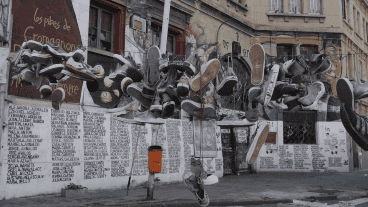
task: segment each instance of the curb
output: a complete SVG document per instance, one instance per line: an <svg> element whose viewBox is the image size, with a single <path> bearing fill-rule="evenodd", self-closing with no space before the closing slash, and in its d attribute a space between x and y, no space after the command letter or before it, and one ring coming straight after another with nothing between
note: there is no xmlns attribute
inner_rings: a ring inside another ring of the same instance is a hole
<svg viewBox="0 0 368 207"><path fill-rule="evenodd" d="M186 199L184 200L180 199L182 200L159 201L138 201L135 203L128 203L130 204L125 203L124 206L147 207L145 206L158 207L188 207L199 206L198 202L195 200ZM236 201L232 200L216 200L210 201L210 205L208 206L234 206L255 205L272 204L285 203L283 204L289 203L293 203L293 199L277 199L273 200L240 200ZM323 195L321 196L309 197L301 198L298 200L309 201L320 201L337 200L337 196L333 195Z"/></svg>

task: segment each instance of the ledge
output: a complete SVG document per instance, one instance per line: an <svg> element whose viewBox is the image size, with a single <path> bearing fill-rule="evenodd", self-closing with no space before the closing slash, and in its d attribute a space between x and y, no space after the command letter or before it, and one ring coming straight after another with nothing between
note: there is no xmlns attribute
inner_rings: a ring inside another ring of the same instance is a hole
<svg viewBox="0 0 368 207"><path fill-rule="evenodd" d="M98 54L105 55L111 57L113 57L114 53L106 51L99 49L89 46L88 47L88 52L93 52Z"/></svg>
<svg viewBox="0 0 368 207"><path fill-rule="evenodd" d="M355 34L358 38L359 36L359 40L360 38L363 42L363 39L361 35L357 32L355 30Z"/></svg>
<svg viewBox="0 0 368 207"><path fill-rule="evenodd" d="M249 122L249 121L245 119L241 121L217 121L217 126L250 126L256 124L256 122Z"/></svg>
<svg viewBox="0 0 368 207"><path fill-rule="evenodd" d="M227 0L227 6L230 7L230 6L235 7L236 11L240 11L243 12L244 16L246 16L246 15L247 10L248 12L247 5L243 5L238 3L233 0Z"/></svg>
<svg viewBox="0 0 368 207"><path fill-rule="evenodd" d="M165 124L165 119L157 118L159 119L146 118L142 119L144 118L139 118L129 119L117 117L112 117L113 119L124 122L134 124Z"/></svg>
<svg viewBox="0 0 368 207"><path fill-rule="evenodd" d="M353 27L351 26L349 22L348 23L345 19L343 20L346 25L351 29L353 30Z"/></svg>
<svg viewBox="0 0 368 207"><path fill-rule="evenodd" d="M305 22L309 22L309 19L319 19L319 22L323 24L326 17L326 16L311 14L299 14L281 13L273 13L267 12L266 15L268 16L269 20L269 21L273 21L275 17L280 17L285 19L285 22L288 22L290 18L296 17L300 17L305 19Z"/></svg>

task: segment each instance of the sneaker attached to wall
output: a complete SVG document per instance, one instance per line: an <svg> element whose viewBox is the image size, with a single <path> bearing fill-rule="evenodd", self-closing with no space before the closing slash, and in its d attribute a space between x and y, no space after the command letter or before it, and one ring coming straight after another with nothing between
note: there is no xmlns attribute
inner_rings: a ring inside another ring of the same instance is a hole
<svg viewBox="0 0 368 207"><path fill-rule="evenodd" d="M249 53L249 58L251 63L252 69L251 78L251 82L254 86L258 86L262 84L264 78L265 58L265 52L263 48L260 44L255 44L251 46Z"/></svg>
<svg viewBox="0 0 368 207"><path fill-rule="evenodd" d="M219 71L218 79L220 83L217 88L217 93L221 96L228 96L232 95L234 91L233 89L236 85L238 82L237 76L235 74L232 68L233 67L228 67L225 69L226 68L221 68L223 69Z"/></svg>
<svg viewBox="0 0 368 207"><path fill-rule="evenodd" d="M57 89L53 91L51 98L52 103L52 107L56 110L59 110L61 106L62 102L63 103L65 99L65 93L64 89L59 87L58 89L57 87Z"/></svg>
<svg viewBox="0 0 368 207"><path fill-rule="evenodd" d="M141 82L137 83L131 83L127 88L127 93L134 98L144 106L144 107L149 108L151 107L152 99L147 98L142 94L143 88L143 83Z"/></svg>
<svg viewBox="0 0 368 207"><path fill-rule="evenodd" d="M53 92L51 87L48 85L44 85L40 88L39 92L40 90L40 95L41 99L45 99L47 100L51 99L51 96Z"/></svg>
<svg viewBox="0 0 368 207"><path fill-rule="evenodd" d="M354 105L355 101L354 94L354 89L353 85L348 78L342 77L337 81L336 88L337 94L340 101L343 104L347 107L352 108L352 110L355 110L355 106Z"/></svg>
<svg viewBox="0 0 368 207"><path fill-rule="evenodd" d="M201 66L201 70L194 78L189 81L190 87L194 92L196 92L203 88L215 78L216 78L217 75L221 67L220 61L217 59L211 59L211 60Z"/></svg>
<svg viewBox="0 0 368 207"><path fill-rule="evenodd" d="M304 109L313 110L317 110L318 106L318 100L322 97L325 92L325 88L323 83L318 81L312 84L307 86L307 95L303 97L299 98L298 102L299 101L302 105L303 110Z"/></svg>

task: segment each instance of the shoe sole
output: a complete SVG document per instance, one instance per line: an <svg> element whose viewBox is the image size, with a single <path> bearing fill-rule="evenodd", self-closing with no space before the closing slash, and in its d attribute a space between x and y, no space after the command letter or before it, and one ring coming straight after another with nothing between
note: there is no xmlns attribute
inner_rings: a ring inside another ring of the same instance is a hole
<svg viewBox="0 0 368 207"><path fill-rule="evenodd" d="M249 164L253 164L257 158L260 150L261 148L264 144L268 136L269 130L269 125L264 123L262 127L261 125L259 129L261 131L257 137L257 134L251 145L246 157L247 157L247 163Z"/></svg>
<svg viewBox="0 0 368 207"><path fill-rule="evenodd" d="M332 68L332 64L331 60L327 59L329 65L325 68L324 69L318 68L315 72L314 74L318 74L327 72Z"/></svg>
<svg viewBox="0 0 368 207"><path fill-rule="evenodd" d="M74 73L78 79L80 79L88 81L92 81L96 79L96 76L91 72L89 73L78 69L71 65L67 64L64 66L66 66L65 69L72 73Z"/></svg>
<svg viewBox="0 0 368 207"><path fill-rule="evenodd" d="M52 103L52 107L56 110L59 110L61 105L65 98L65 91L64 93L60 90L56 89L58 90L55 90L52 94L51 99Z"/></svg>
<svg viewBox="0 0 368 207"><path fill-rule="evenodd" d="M52 56L50 55L48 55L45 57L33 55L31 55L30 58L32 62L36 63L40 63L47 64L52 58Z"/></svg>
<svg viewBox="0 0 368 207"><path fill-rule="evenodd" d="M303 106L302 104L302 109L309 110L317 110L318 108L318 100L320 100L320 98L324 95L325 91L325 88L323 83L319 82L321 86L321 90L319 91L315 100L312 104L308 106Z"/></svg>
<svg viewBox="0 0 368 207"><path fill-rule="evenodd" d="M367 137L363 136L360 132L356 130L354 125L352 123L349 118L349 116L345 108L345 104L343 102L342 105L340 108L340 114L342 122L346 130L353 139L358 145L360 147L364 150L368 150L368 141ZM363 124L365 124L364 122Z"/></svg>
<svg viewBox="0 0 368 207"><path fill-rule="evenodd" d="M223 96L229 96L233 94L234 90L233 91L234 85L235 87L238 82L238 80L236 76L227 76L221 83L219 86L217 91L218 95Z"/></svg>
<svg viewBox="0 0 368 207"><path fill-rule="evenodd" d="M279 73L279 65L274 65L271 70L272 71L271 82L268 87L267 90L265 97L264 106L267 106L271 100L274 90L276 82L277 82L277 78Z"/></svg>
<svg viewBox="0 0 368 207"><path fill-rule="evenodd" d="M51 99L52 91L51 87L47 85L45 85L40 88L41 99L51 100L49 99Z"/></svg>
<svg viewBox="0 0 368 207"><path fill-rule="evenodd" d="M163 111L162 113L164 118L166 118L172 116L174 113L175 106L175 102L173 101L172 101L165 103L162 107L162 111Z"/></svg>
<svg viewBox="0 0 368 207"><path fill-rule="evenodd" d="M184 111L189 114L196 117L200 118L201 108L201 104L190 100L185 100L181 102L181 106ZM213 106L212 106L208 104L204 104L204 107L203 118L215 118L216 116L216 112Z"/></svg>
<svg viewBox="0 0 368 207"><path fill-rule="evenodd" d="M259 44L255 44L250 48L249 57L249 58L251 62L252 69L251 76L251 83L255 86L262 84L264 77L265 56L265 53L263 47Z"/></svg>
<svg viewBox="0 0 368 207"><path fill-rule="evenodd" d="M52 65L41 70L40 70L39 74L43 76L45 76L49 74L52 75L62 72L61 71L66 67L62 64L55 64L53 65Z"/></svg>
<svg viewBox="0 0 368 207"><path fill-rule="evenodd" d="M160 64L159 63L159 59L161 59L161 55L160 49L156 46L151 46L148 50L147 58L148 62L147 66L147 73L148 83L152 85L153 84L157 83L157 82L159 79L160 72L159 68Z"/></svg>
<svg viewBox="0 0 368 207"><path fill-rule="evenodd" d="M150 108L152 101L152 99L147 98L143 96L142 91L138 86L133 83L134 84L130 84L127 88L127 93L134 98L144 106L144 107L149 108Z"/></svg>
<svg viewBox="0 0 368 207"><path fill-rule="evenodd" d="M196 92L200 90L201 88L205 88L206 85L216 77L220 69L221 65L220 61L216 59L215 59L210 63L208 65L204 73L202 74L198 73L190 82L190 86L192 90Z"/></svg>
<svg viewBox="0 0 368 207"><path fill-rule="evenodd" d="M355 110L354 101L353 89L353 85L351 83L347 78L343 77L338 80L336 85L336 89L338 97L341 103L345 105L346 107L350 107L354 110Z"/></svg>
<svg viewBox="0 0 368 207"><path fill-rule="evenodd" d="M27 43L27 47L33 50L40 51L44 50L43 49L43 45L39 42L33 40L29 40Z"/></svg>

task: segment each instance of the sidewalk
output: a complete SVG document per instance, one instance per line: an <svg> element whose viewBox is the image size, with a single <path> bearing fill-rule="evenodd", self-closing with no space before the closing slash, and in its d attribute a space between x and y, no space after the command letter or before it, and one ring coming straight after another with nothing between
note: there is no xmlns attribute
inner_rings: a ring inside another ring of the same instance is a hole
<svg viewBox="0 0 368 207"><path fill-rule="evenodd" d="M293 199L304 199L308 198L321 201L326 199L349 198L356 198L363 197L368 195L368 171L358 171L351 173L326 172L324 173L297 173L279 172L247 174L238 176L228 176L221 178L219 183L212 185L206 187L210 200L210 206L233 205L253 205L271 203L291 203ZM147 189L139 186L130 189L129 196L126 196L126 185L122 189L102 190L98 190L90 191L85 195L70 197L61 197L61 193L5 200L0 200L0 206L4 207L17 206L199 206L197 201L192 193L188 189L182 182L171 184L161 184L155 187L153 201L145 201L147 194Z"/></svg>

